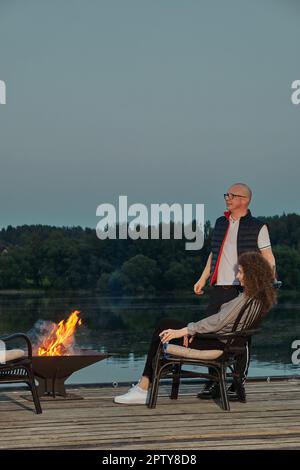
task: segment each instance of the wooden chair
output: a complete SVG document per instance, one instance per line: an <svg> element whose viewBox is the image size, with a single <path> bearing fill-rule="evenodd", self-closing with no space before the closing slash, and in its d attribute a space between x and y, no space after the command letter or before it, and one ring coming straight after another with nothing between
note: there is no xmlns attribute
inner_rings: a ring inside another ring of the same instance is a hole
<svg viewBox="0 0 300 470"><path fill-rule="evenodd" d="M220 389L221 407L228 412L230 409L226 388L226 377L228 368L233 372L238 356L244 353L246 344L249 338L260 330L256 329L262 317L262 310L261 303L253 298L249 298L242 307L234 323L230 332L222 334L197 334L197 337L205 339L211 339L223 341L224 345L224 349L208 350L203 351L176 345L171 343L167 344L160 343L153 364L153 376L148 405L149 408L155 408L158 394L159 383L162 378L172 378L172 389L170 399L177 399L181 377L203 377L215 381L219 384ZM214 374L181 369L184 364L203 367L207 367L212 370Z"/></svg>
<svg viewBox="0 0 300 470"><path fill-rule="evenodd" d="M27 347L27 356L25 355L25 351L16 349L4 351L5 363L0 364L0 384L5 383L9 384L22 383L26 383L31 391L36 413L41 415L42 411L34 379L34 376L32 368L32 346L29 338L25 335L21 333L17 333L6 337L0 338L5 344L15 340L21 339L25 340Z"/></svg>

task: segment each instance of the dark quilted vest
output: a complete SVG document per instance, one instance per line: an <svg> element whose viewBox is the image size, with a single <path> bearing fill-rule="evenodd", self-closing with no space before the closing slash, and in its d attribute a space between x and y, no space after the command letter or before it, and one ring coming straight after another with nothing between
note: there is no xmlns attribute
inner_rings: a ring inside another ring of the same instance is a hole
<svg viewBox="0 0 300 470"><path fill-rule="evenodd" d="M238 256L247 251L259 251L258 245L257 243L259 231L265 223L252 216L250 211L248 208L248 213L244 216L240 218L237 240L237 250ZM221 246L229 224L229 220L224 216L222 216L217 219L212 237L211 248L212 253L211 272L211 277L215 270Z"/></svg>

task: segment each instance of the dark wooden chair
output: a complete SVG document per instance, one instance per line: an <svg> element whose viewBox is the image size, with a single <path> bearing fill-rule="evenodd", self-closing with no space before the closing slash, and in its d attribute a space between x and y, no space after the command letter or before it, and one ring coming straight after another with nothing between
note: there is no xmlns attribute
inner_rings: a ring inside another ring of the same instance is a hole
<svg viewBox="0 0 300 470"><path fill-rule="evenodd" d="M180 380L183 377L197 377L206 378L215 381L219 384L220 390L221 407L226 411L230 410L226 387L227 368L229 368L233 375L235 366L238 356L244 353L246 344L250 337L259 331L257 327L262 317L262 311L261 304L257 299L250 298L242 307L234 323L230 332L222 334L197 334L197 337L207 339L222 340L224 345L224 349L202 351L197 349L187 348L170 343L166 344L160 343L153 364L153 376L148 405L149 408L155 408L158 394L159 383L162 378L172 378L172 389L170 399L177 399L179 390ZM184 364L209 368L214 373L207 373L181 369Z"/></svg>
<svg viewBox="0 0 300 470"><path fill-rule="evenodd" d="M0 384L4 383L9 384L22 383L26 383L31 391L36 413L41 415L42 411L35 383L32 365L32 346L29 338L24 334L19 333L0 338L5 344L21 339L24 340L27 345L27 356L19 350L15 351L17 354L8 354L14 351L7 350L7 361L3 364L0 363ZM16 356L11 358L10 356Z"/></svg>

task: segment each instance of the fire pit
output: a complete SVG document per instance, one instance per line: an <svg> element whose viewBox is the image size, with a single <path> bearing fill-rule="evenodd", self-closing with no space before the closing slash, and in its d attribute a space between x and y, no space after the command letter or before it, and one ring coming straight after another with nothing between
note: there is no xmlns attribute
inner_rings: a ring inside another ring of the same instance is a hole
<svg viewBox="0 0 300 470"><path fill-rule="evenodd" d="M106 354L91 350L80 350L80 355L58 356L33 356L32 361L34 374L38 382L38 393L40 397L50 397L55 398L59 396L66 398L81 398L67 393L65 387L65 382L72 373L108 357L108 354Z"/></svg>
<svg viewBox="0 0 300 470"><path fill-rule="evenodd" d="M81 325L82 321L79 317L80 311L74 310L66 320L61 320L58 324L52 323L46 325L42 322L46 331L38 338L38 342L34 350L34 354L32 358L33 371L38 383L38 393L40 397L56 398L57 396L65 398L82 398L76 395L67 394L65 387L65 382L72 373L92 364L107 358L108 354L98 352L93 350L81 349L75 347L75 340L74 336L76 327Z"/></svg>

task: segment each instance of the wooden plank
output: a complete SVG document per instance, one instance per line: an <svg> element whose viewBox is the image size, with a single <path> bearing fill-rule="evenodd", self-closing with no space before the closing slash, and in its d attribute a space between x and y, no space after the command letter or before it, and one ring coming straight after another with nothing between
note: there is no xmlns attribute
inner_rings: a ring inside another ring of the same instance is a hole
<svg viewBox="0 0 300 470"><path fill-rule="evenodd" d="M179 400L173 401L169 400L170 385L161 387L157 407L151 410L144 406L129 406L113 404L113 396L124 393L129 387L114 388L110 387L96 388L82 387L71 391L84 396L85 400L73 401L42 402L44 414L36 416L33 412L33 404L21 397L27 392L11 391L0 394L0 423L2 431L0 449L27 449L31 448L48 449L82 449L86 448L105 449L169 449L228 448L232 449L255 448L300 448L300 380L265 383L255 383L247 384L247 404L232 403L230 414L221 410L218 402L198 400L196 396L201 387L197 384L181 384Z"/></svg>
<svg viewBox="0 0 300 470"><path fill-rule="evenodd" d="M217 433L227 438L234 436L244 436L255 435L259 433L272 433L273 436L275 431L283 435L288 434L300 434L300 428L299 423L290 423L288 428L284 428L284 424L280 423L266 423L265 425L249 424L246 423L242 428L241 424L232 425L230 432L225 432L224 428L211 425L199 428L192 426L180 427L180 433L186 436L194 433L209 436L213 436ZM142 428L138 431L135 426L116 431L103 430L101 426L97 426L91 427L87 426L83 427L79 427L70 429L66 428L62 428L54 432L48 429L38 432L38 439L52 440L52 436L56 439L63 439L67 436L68 440L71 432L76 437L77 433L80 439L90 436L96 437L96 435L105 439L110 438L110 439L137 438L153 436L157 436L157 431L154 427L146 430ZM21 440L26 440L29 436L31 441L35 441L36 437L31 431L21 433L9 433L2 436L0 446L4 445L12 440L16 443ZM178 432L170 427L165 427L164 432L169 436L178 436ZM159 433L161 436L165 434Z"/></svg>
<svg viewBox="0 0 300 470"><path fill-rule="evenodd" d="M120 430L114 430L108 431L102 430L101 425L97 428L84 430L79 429L77 434L72 433L72 443L76 440L83 440L87 437L91 436L95 439L96 435L102 441L112 440L133 439L139 440L149 438L157 440L172 439L183 439L184 437L195 438L208 439L213 436L221 438L225 437L226 439L235 437L262 436L266 435L275 436L279 434L282 436L298 435L300 439L300 423L288 423L284 428L276 423L261 423L261 425L253 424L245 425L243 428L240 424L236 425L232 425L230 429L226 430L212 425L204 427L188 426L182 426L178 429L173 427L165 427L165 434L157 433L156 429L144 429L142 433L133 426ZM32 436L30 432L27 436L31 436L31 441L41 441L45 440L50 443L53 440L70 440L70 434L65 432L59 433L51 433L45 432ZM19 434L16 433L13 437L14 445L19 441L23 441L28 438L25 433ZM10 435L3 434L1 437L1 446L12 439Z"/></svg>
<svg viewBox="0 0 300 470"><path fill-rule="evenodd" d="M21 431L26 432L44 432L45 430L48 432L55 431L60 434L61 429L70 431L75 430L80 426L82 430L84 427L93 428L100 426L102 430L126 429L130 426L134 425L136 429L144 429L146 425L148 429L162 430L166 428L166 424L160 420L139 420L133 419L129 421L126 417L126 420L115 422L111 422L94 419L90 419L67 421L58 423L54 421L49 423L42 423L38 425L33 423L26 426L22 423L15 425L5 426L5 434L10 436ZM204 419L197 421L197 426L204 428L211 425L215 428L237 425L242 426L247 426L251 424L260 426L263 420L259 417L246 417L242 416L235 419L217 419ZM271 415L267 421L271 424L275 423L283 426L287 423L300 423L299 416L286 415L276 416ZM168 427L174 424L195 427L195 418L181 416L176 419L168 420Z"/></svg>
<svg viewBox="0 0 300 470"><path fill-rule="evenodd" d="M168 443L167 450L203 450L201 449L210 450L234 450L253 449L251 450L260 449L300 449L299 439L292 438L276 439L274 437L270 440L264 440L263 443L261 439L243 440L232 441L225 443L220 443L219 441L201 442L194 442L190 443L185 441L179 441L172 443ZM144 444L137 444L133 445L127 444L123 446L110 447L110 450L152 450L154 445L142 443ZM166 450L166 445L161 445L158 443L155 448L157 450ZM85 449L96 450L101 450L102 448L98 446L94 447L85 447Z"/></svg>
<svg viewBox="0 0 300 470"><path fill-rule="evenodd" d="M226 447L226 443L231 445L235 442L231 436L226 440L220 439L218 435L211 439L202 436L192 435L183 439L182 436L176 437L170 437L162 440L157 438L141 439L126 439L116 441L99 439L97 436L90 435L87 440L83 438L56 440L54 439L46 441L38 440L31 442L27 440L19 443L10 443L3 448L8 449L23 449L38 448L45 449L49 447L64 448L69 446L81 448L95 446L104 449L126 449L132 446L140 446L155 449L159 446L168 450L172 444L174 448L177 448L179 442L184 443L182 448L186 448L191 442L198 447L208 448L214 446L214 442L217 441L220 447ZM269 434L252 435L252 439L256 439L257 444L263 448L267 441L272 442L277 438L279 442L283 442L289 437L294 438L294 446L298 446L300 443L299 439L300 435L292 436ZM239 445L245 445L245 440L238 439Z"/></svg>

